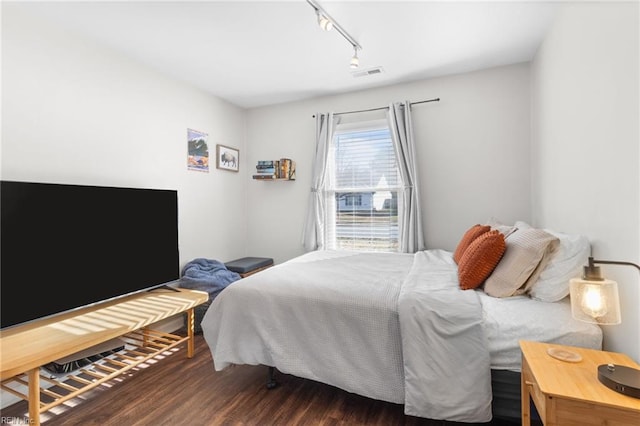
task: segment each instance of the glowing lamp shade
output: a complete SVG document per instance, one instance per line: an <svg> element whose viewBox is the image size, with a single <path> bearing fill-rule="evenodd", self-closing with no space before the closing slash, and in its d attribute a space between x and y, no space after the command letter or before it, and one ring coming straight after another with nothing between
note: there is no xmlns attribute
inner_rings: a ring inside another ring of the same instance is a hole
<svg viewBox="0 0 640 426"><path fill-rule="evenodd" d="M582 321L604 325L621 324L621 318L618 291L617 282L606 279L596 281L579 278L575 278L570 281L570 295L572 312L572 316L577 319Z"/></svg>
<svg viewBox="0 0 640 426"><path fill-rule="evenodd" d="M634 266L640 272L640 266L634 263L617 261L599 260L589 257L587 266L583 268L583 278L575 278L570 280L570 294L572 314L573 318L583 321L603 325L621 324L621 317L617 282L603 278L596 264L604 264ZM598 367L598 380L607 387L617 392L636 398L640 398L640 369L622 365L604 364Z"/></svg>

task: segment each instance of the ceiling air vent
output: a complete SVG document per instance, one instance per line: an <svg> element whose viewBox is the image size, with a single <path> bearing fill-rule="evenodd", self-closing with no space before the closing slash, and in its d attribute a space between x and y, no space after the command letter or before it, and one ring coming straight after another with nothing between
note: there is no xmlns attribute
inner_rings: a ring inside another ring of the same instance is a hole
<svg viewBox="0 0 640 426"><path fill-rule="evenodd" d="M367 76L375 75L383 73L383 71L382 67L375 67L373 68L369 68L369 69L352 72L352 75L357 78Z"/></svg>

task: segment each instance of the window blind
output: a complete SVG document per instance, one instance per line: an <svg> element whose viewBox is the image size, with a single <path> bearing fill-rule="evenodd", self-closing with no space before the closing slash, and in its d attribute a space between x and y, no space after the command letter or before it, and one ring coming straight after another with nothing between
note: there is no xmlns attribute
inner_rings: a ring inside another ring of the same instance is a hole
<svg viewBox="0 0 640 426"><path fill-rule="evenodd" d="M398 251L398 191L401 181L389 130L387 126L370 128L361 128L353 130L337 130L331 147L328 164L327 219L327 244L330 248L369 251Z"/></svg>

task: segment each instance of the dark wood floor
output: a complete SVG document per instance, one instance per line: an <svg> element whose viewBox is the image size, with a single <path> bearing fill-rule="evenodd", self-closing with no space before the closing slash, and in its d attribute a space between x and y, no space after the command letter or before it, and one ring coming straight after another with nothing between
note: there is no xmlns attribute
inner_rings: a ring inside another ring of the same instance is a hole
<svg viewBox="0 0 640 426"><path fill-rule="evenodd" d="M186 348L179 349L162 360L146 367L129 373L114 381L49 412L43 414L41 418L44 425L156 426L169 425L261 425L369 425L390 426L394 425L417 426L454 425L458 423L429 420L404 415L403 406L369 399L322 384L288 375L277 374L279 386L272 390L266 389L267 368L263 366L233 366L221 372L214 371L211 355L202 336L196 337L196 352L194 358L186 359ZM26 418L28 410L26 402L20 402L2 410L1 416ZM511 426L517 424L494 420L491 425Z"/></svg>

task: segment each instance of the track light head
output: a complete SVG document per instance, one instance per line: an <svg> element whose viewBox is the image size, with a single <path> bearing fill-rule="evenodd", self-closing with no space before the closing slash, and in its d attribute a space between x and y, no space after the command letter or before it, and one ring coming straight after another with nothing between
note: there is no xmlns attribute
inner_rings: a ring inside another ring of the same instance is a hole
<svg viewBox="0 0 640 426"><path fill-rule="evenodd" d="M357 49L354 45L354 54L350 62L350 68L354 69L359 67L359 59L357 53Z"/></svg>
<svg viewBox="0 0 640 426"><path fill-rule="evenodd" d="M317 11L318 23L318 24L322 29L326 31L330 31L333 27L333 22L323 14L319 11Z"/></svg>

